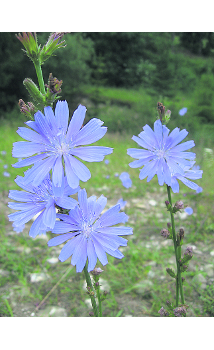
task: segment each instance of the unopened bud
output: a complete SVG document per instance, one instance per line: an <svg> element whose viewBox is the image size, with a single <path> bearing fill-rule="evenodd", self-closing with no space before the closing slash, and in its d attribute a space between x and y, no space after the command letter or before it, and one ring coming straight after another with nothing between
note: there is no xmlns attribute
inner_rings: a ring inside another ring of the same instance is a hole
<svg viewBox="0 0 214 350"><path fill-rule="evenodd" d="M171 276L171 277L176 278L175 272L170 268L166 268L167 273Z"/></svg>
<svg viewBox="0 0 214 350"><path fill-rule="evenodd" d="M89 316L93 317L94 315L94 314L91 310L89 313Z"/></svg>
<svg viewBox="0 0 214 350"><path fill-rule="evenodd" d="M18 103L19 109L20 107L20 112L27 116L28 117L33 118L31 117L35 114L36 110L36 109L32 102L28 102L26 105L25 103L21 98Z"/></svg>
<svg viewBox="0 0 214 350"><path fill-rule="evenodd" d="M165 119L166 123L168 123L170 119L171 115L171 111L170 110L166 110L168 111L165 113Z"/></svg>
<svg viewBox="0 0 214 350"><path fill-rule="evenodd" d="M171 223L169 221L167 224L168 229L169 228L171 228Z"/></svg>
<svg viewBox="0 0 214 350"><path fill-rule="evenodd" d="M36 59L38 59L39 53L39 48L37 44L37 38L36 33L28 32L23 32L21 35L19 32L19 34L15 36L18 38L25 48L27 50L25 51L29 58L30 58L34 61Z"/></svg>
<svg viewBox="0 0 214 350"><path fill-rule="evenodd" d="M44 104L45 100L44 96L43 95L40 91L36 84L29 78L26 78L23 82L24 85L28 91L31 97L39 104Z"/></svg>

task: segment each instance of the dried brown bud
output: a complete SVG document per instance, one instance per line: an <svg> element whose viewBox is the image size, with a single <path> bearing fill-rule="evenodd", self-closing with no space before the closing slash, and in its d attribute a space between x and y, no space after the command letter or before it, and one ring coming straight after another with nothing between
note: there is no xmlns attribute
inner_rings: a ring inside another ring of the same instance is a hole
<svg viewBox="0 0 214 350"><path fill-rule="evenodd" d="M102 269L98 267L99 268L93 268L95 269L91 271L91 274L94 275L99 275L105 270L102 270Z"/></svg>
<svg viewBox="0 0 214 350"><path fill-rule="evenodd" d="M170 236L170 232L166 229L165 228L161 230L161 236L165 238L168 238Z"/></svg>
<svg viewBox="0 0 214 350"><path fill-rule="evenodd" d="M159 313L161 317L166 317L170 314L162 307L158 312Z"/></svg>
<svg viewBox="0 0 214 350"><path fill-rule="evenodd" d="M59 81L55 76L54 78L51 72L49 75L48 86L46 83L46 85L53 94L60 93L61 91L61 86L63 82L62 80Z"/></svg>
<svg viewBox="0 0 214 350"><path fill-rule="evenodd" d="M184 238L184 229L182 228L179 229L179 234L180 240Z"/></svg>
<svg viewBox="0 0 214 350"><path fill-rule="evenodd" d="M177 211L181 209L184 209L184 205L182 201L180 200L175 203L174 207Z"/></svg>

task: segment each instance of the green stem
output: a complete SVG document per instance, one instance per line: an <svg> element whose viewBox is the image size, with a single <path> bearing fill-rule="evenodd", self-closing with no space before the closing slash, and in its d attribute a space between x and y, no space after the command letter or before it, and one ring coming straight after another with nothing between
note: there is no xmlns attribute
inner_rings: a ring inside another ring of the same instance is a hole
<svg viewBox="0 0 214 350"><path fill-rule="evenodd" d="M37 59L36 61L35 59L34 64L36 71L37 76L40 89L41 93L44 94L46 93L45 88L43 77L43 75L40 62Z"/></svg>
<svg viewBox="0 0 214 350"><path fill-rule="evenodd" d="M94 292L93 291L93 287L92 285L90 276L87 270L88 264L87 262L84 268L84 271L87 285L90 289L90 292ZM94 295L92 295L91 293L89 294L90 296L92 305L94 313L95 318L96 317L99 317L98 309L97 308L96 301Z"/></svg>
<svg viewBox="0 0 214 350"><path fill-rule="evenodd" d="M170 210L171 217L171 221L173 238L174 246L176 261L177 268L176 287L176 307L178 306L179 300L179 290L180 288L181 301L183 305L184 303L183 287L182 285L181 274L180 270L179 257L180 256L179 249L177 251L177 243L175 231L174 215ZM172 203L170 190L170 186L167 185L168 200L172 208Z"/></svg>
<svg viewBox="0 0 214 350"><path fill-rule="evenodd" d="M99 306L99 317L102 317L102 307L100 295L100 284L97 288L97 294Z"/></svg>

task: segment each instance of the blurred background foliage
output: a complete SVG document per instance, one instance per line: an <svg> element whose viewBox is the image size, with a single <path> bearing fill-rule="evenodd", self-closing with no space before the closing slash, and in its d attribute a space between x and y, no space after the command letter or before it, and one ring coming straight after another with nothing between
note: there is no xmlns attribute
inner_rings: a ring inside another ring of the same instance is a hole
<svg viewBox="0 0 214 350"><path fill-rule="evenodd" d="M51 58L43 67L44 83L48 83L49 73L63 81L61 97L68 101L71 113L82 100L88 108L87 118L98 116L107 123L110 131L134 131L146 122L156 117L156 104L159 100L178 117L178 111L183 107L188 107L188 115L183 126L193 128L202 124L214 124L214 65L213 61L214 51L214 33L200 32L196 33L188 32L177 33L167 32L115 32L80 32L65 34L66 47L56 52L56 56ZM37 83L33 64L22 51L22 46L13 32L0 32L0 59L1 63L0 72L0 119L6 119L17 118L18 106L18 100L22 98L27 103L29 97L22 82L27 76ZM39 44L44 45L50 33L37 33ZM132 114L130 118L130 107Z"/></svg>

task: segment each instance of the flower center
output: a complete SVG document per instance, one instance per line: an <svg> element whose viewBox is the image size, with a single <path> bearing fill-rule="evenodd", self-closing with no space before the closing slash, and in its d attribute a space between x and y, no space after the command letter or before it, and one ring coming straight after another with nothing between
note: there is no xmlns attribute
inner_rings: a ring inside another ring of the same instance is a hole
<svg viewBox="0 0 214 350"><path fill-rule="evenodd" d="M62 154L68 154L69 149L69 145L67 143L63 142L59 145L58 150L58 154L64 155Z"/></svg>
<svg viewBox="0 0 214 350"><path fill-rule="evenodd" d="M90 237L92 230L93 232L93 226L88 224L88 222L83 222L82 227L82 232L85 237L85 238L89 238L89 235Z"/></svg>
<svg viewBox="0 0 214 350"><path fill-rule="evenodd" d="M166 151L163 149L159 149L155 151L155 154L158 159L164 159L162 158L166 159Z"/></svg>

